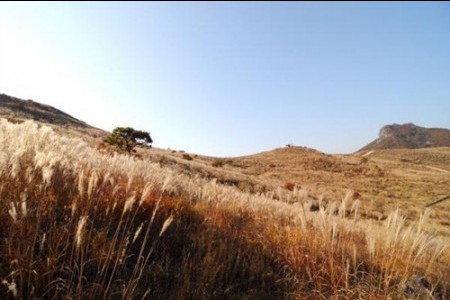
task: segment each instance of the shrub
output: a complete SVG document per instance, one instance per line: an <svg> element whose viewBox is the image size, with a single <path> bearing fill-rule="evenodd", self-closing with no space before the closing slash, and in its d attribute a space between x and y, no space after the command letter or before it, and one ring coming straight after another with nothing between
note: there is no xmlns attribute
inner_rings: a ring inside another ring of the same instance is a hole
<svg viewBox="0 0 450 300"><path fill-rule="evenodd" d="M186 160L190 161L194 159L188 154L184 153L183 153L182 157Z"/></svg>
<svg viewBox="0 0 450 300"><path fill-rule="evenodd" d="M295 186L295 184L290 182L286 182L284 185L284 188L290 191L293 191Z"/></svg>
<svg viewBox="0 0 450 300"><path fill-rule="evenodd" d="M220 159L217 159L213 161L212 164L213 167L223 167L224 163L224 160Z"/></svg>

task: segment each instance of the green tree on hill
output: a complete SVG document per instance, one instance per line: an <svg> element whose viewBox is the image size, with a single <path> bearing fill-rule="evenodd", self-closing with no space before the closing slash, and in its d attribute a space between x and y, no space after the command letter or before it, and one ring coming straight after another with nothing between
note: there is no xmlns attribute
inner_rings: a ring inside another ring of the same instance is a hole
<svg viewBox="0 0 450 300"><path fill-rule="evenodd" d="M150 133L144 131L136 130L130 127L116 127L111 134L110 134L103 140L107 143L117 147L118 148L126 151L130 154L137 145L149 146L153 141L151 137L150 138Z"/></svg>

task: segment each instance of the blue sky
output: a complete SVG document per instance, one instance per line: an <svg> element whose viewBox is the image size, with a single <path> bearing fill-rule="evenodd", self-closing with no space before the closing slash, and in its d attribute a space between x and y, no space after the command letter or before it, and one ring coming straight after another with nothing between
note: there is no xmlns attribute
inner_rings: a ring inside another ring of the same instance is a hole
<svg viewBox="0 0 450 300"><path fill-rule="evenodd" d="M1 3L0 7L0 93L50 104L92 125L108 130L118 126L129 126L150 132L155 146L217 156L234 156L255 153L290 144L306 146L330 153L351 153L376 138L381 125L410 122L421 126L450 128L450 4L445 2L375 3L307 3L303 2L217 3Z"/></svg>

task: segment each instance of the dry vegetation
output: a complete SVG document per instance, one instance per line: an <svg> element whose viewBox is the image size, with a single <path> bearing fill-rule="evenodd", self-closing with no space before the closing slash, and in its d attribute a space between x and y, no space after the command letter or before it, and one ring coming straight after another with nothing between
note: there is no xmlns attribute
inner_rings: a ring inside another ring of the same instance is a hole
<svg viewBox="0 0 450 300"><path fill-rule="evenodd" d="M288 189L267 187L245 192L237 185L222 184L213 176L217 171L230 180L236 165L245 166L245 161L233 160L225 161L220 168L211 165L213 159L196 157L187 161L182 155L152 162L143 155L139 158L96 150L80 139L64 137L31 121L15 124L0 120L0 275L0 298L43 298L212 299L327 299L332 298L371 299L404 298L406 291L412 297L432 297L444 299L450 295L450 256L445 239L423 231L431 210L423 211L418 222L410 227L396 209L388 214L382 222L361 218L364 203L355 193L347 192L340 201L329 201L323 197L313 197L293 182ZM430 282L428 288L417 287L413 279L424 277ZM326 166L331 172L340 164L337 157L337 163L330 165L326 159L313 162ZM240 174L241 178L260 184L262 179ZM269 171L278 166L268 166Z"/></svg>
<svg viewBox="0 0 450 300"><path fill-rule="evenodd" d="M407 224L417 224L425 206L433 200L450 194L450 147L418 149L400 149L378 150L347 155L329 155L309 148L293 146L247 156L221 159L196 155L194 161L181 160L183 154L154 148L150 151L140 151L141 156L163 166L169 167L190 176L199 176L206 179L216 179L218 183L236 187L244 192L255 193L265 193L274 192L274 199L280 199L279 194L283 194L282 198L293 200L284 194L295 187L304 190L312 202L321 199L326 203L338 201L345 195L347 188L354 191L354 198L361 201L360 213L365 218L385 220L389 214L399 208L406 219ZM434 206L429 219L424 226L424 231L450 237L450 200Z"/></svg>

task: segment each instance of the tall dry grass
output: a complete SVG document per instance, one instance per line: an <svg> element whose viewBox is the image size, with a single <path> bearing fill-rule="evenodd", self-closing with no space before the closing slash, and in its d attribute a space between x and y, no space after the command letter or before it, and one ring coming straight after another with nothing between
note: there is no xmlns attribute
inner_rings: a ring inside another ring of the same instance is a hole
<svg viewBox="0 0 450 300"><path fill-rule="evenodd" d="M444 266L450 262L450 256L442 241L423 232L420 223L418 228L407 227L398 212L394 212L381 224L360 219L357 204L348 195L333 206L312 211L306 195L295 189L288 197L297 197L295 204L273 200L272 195L242 193L238 189L177 172L169 168L124 155L100 153L81 140L59 136L50 129L28 121L21 124L13 124L0 120L0 250L0 298L153 298L157 299L266 298L395 298L403 295L402 287L407 279L416 274L430 278L434 290L446 295L449 285Z"/></svg>

